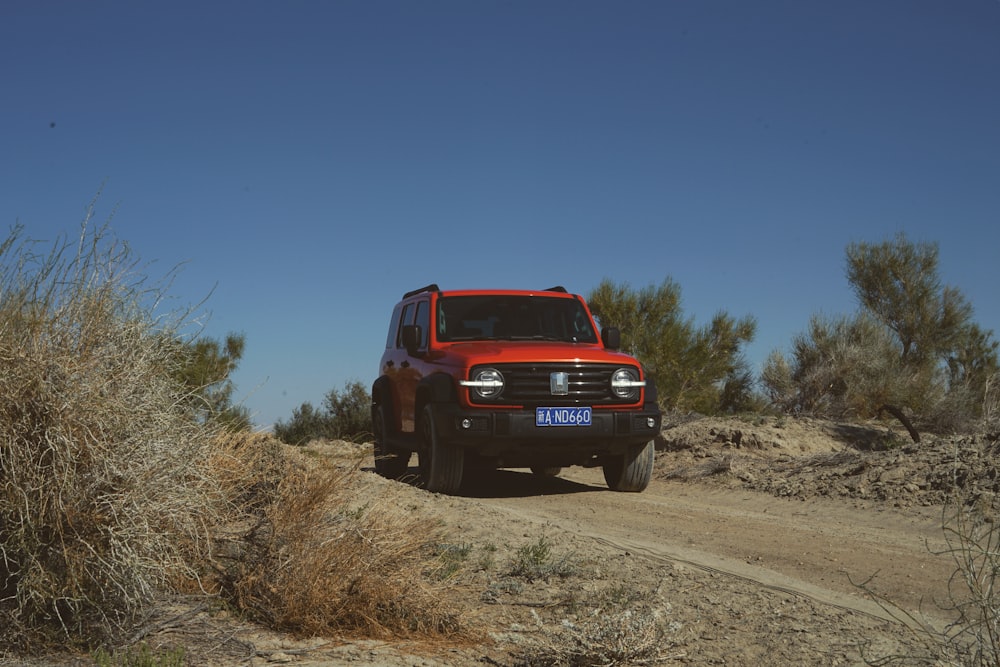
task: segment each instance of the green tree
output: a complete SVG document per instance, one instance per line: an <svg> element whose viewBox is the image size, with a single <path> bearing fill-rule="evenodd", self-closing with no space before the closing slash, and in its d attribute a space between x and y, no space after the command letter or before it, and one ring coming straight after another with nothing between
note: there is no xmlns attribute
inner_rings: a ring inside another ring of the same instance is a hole
<svg viewBox="0 0 1000 667"><path fill-rule="evenodd" d="M203 337L180 343L176 373L176 378L186 387L189 404L197 416L204 421L213 421L233 430L249 429L250 423L248 410L243 406L233 404L234 385L230 378L243 356L245 348L245 338L244 334L228 333L224 341Z"/></svg>
<svg viewBox="0 0 1000 667"><path fill-rule="evenodd" d="M603 327L614 326L622 331L623 347L640 360L656 383L661 404L667 409L692 410L709 413L742 409L751 403L753 378L743 354L743 346L752 341L756 331L756 321L749 316L737 320L724 312L717 313L709 325L700 327L682 313L679 285L668 278L658 285L635 290L626 284L616 284L606 278L588 297L588 303Z"/></svg>

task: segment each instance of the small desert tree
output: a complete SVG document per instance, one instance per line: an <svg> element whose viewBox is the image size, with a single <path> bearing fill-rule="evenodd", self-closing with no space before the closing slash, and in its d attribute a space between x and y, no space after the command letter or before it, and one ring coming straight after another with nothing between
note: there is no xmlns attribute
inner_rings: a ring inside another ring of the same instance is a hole
<svg viewBox="0 0 1000 667"><path fill-rule="evenodd" d="M588 302L601 325L621 328L623 346L640 360L656 383L660 401L667 409L692 410L709 413L742 409L751 399L752 377L742 352L743 345L752 341L756 331L756 321L748 316L737 320L724 312L718 312L709 325L700 327L682 313L679 286L669 278L659 285L635 290L626 284L618 285L607 279L588 295Z"/></svg>
<svg viewBox="0 0 1000 667"><path fill-rule="evenodd" d="M772 400L783 408L839 416L871 416L887 411L901 420L915 440L919 439L906 414L914 414L923 425L944 431L981 414L988 390L998 371L997 342L992 340L992 332L982 330L972 320L972 307L958 289L942 285L938 271L938 249L935 243L910 243L903 234L879 244L855 243L847 247L847 278L861 305L857 316L833 320L814 317L806 334L794 338L791 361L776 351L767 359L761 379Z"/></svg>
<svg viewBox="0 0 1000 667"><path fill-rule="evenodd" d="M973 307L957 288L943 285L939 276L937 244L925 242L912 243L901 232L894 239L880 243L852 243L847 248L847 278L862 308L894 333L898 340L900 361L908 366L935 364L952 353L972 324Z"/></svg>

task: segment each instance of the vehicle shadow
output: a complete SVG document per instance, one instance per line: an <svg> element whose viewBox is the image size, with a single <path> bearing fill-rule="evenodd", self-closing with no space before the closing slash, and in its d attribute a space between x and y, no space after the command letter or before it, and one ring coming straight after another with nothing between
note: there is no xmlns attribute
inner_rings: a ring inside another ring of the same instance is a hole
<svg viewBox="0 0 1000 667"><path fill-rule="evenodd" d="M562 495L607 490L606 486L586 484L557 477L547 477L535 474L526 469L501 469L499 470L481 470L467 471L459 495L472 498L510 498L555 495ZM411 466L405 475L400 477L399 481L415 487L420 487L418 468ZM374 468L366 468L373 472Z"/></svg>
<svg viewBox="0 0 1000 667"><path fill-rule="evenodd" d="M569 494L608 490L603 486L586 484L558 477L549 477L537 475L526 469L503 469L499 470L477 471L463 483L462 495L475 498L505 498Z"/></svg>

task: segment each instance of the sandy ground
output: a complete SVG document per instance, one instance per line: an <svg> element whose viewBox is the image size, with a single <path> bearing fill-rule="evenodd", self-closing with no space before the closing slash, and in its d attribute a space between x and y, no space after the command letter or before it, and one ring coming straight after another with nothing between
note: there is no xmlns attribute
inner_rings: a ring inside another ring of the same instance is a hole
<svg viewBox="0 0 1000 667"><path fill-rule="evenodd" d="M994 456L958 461L976 439L949 439L912 446L881 427L862 428L812 420L701 419L673 425L659 442L654 480L643 494L619 494L606 489L600 470L573 468L550 480L524 471L500 471L475 479L464 497L441 496L370 474L369 494L392 497L418 514L435 517L449 530L448 546L462 556L448 590L467 611L468 620L485 630L483 641L468 645L426 644L344 640L336 638L292 639L201 610L148 639L167 643L187 637L193 646L188 655L199 663L325 665L379 664L392 666L597 664L570 660L603 642L632 648L603 659L621 664L774 665L856 665L893 655L910 656L903 664L915 664L922 648L911 627L924 622L942 628L950 618L948 581L956 566L945 547L942 525L949 486L963 470L986 480L975 491L988 501L999 490ZM527 577L513 564L532 548L545 554L538 571ZM873 601L861 585L899 605L888 608ZM313 445L322 453L349 444ZM996 449L997 441L981 435L977 442Z"/></svg>

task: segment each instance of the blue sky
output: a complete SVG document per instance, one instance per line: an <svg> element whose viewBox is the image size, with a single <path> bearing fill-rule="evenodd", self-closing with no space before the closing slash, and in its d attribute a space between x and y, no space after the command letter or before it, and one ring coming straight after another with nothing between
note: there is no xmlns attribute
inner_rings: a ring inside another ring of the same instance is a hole
<svg viewBox="0 0 1000 667"><path fill-rule="evenodd" d="M912 240L939 243L942 278L970 298L981 326L1000 331L998 250L1000 246L1000 4L997 0L591 1L90 2L5 0L0 9L0 226L20 224L37 240L74 233L98 190L97 214L160 276L184 263L170 291L175 307L193 306L207 295L205 335L245 332L248 349L234 380L260 427L291 416L293 408L349 381L375 379L390 310L403 292L434 281L446 287L544 288L558 283L585 295L605 277L639 288L671 278L681 285L684 311L701 325L719 310L758 318L758 336L746 353L755 365L804 330L812 313L845 314L857 309L844 275L844 251L849 242L880 242L902 231Z"/></svg>

